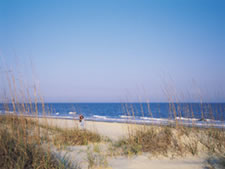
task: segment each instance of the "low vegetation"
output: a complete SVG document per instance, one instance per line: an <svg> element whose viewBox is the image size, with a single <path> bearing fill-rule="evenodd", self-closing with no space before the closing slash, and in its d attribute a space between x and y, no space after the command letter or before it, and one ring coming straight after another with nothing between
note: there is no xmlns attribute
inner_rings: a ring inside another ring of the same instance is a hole
<svg viewBox="0 0 225 169"><path fill-rule="evenodd" d="M27 127L33 125L33 122L29 123L26 119L12 116L0 116L0 155L0 168L9 168L28 169L37 168L44 169L55 168L57 169L70 168L72 167L69 162L65 163L60 160L53 155L49 150L45 150L41 145L41 137L38 137L32 129Z"/></svg>
<svg viewBox="0 0 225 169"><path fill-rule="evenodd" d="M211 153L209 154L219 153L220 154L225 152L225 131L222 129L205 129L195 128L181 127L177 128L165 126L161 127L155 127L149 126L141 127L141 126L135 129L129 129L129 133L127 138L124 138L114 143L111 152L116 150L122 154L131 155L145 152L149 152L153 155L161 155L174 157L175 156L184 156L188 154L195 155L202 153Z"/></svg>
<svg viewBox="0 0 225 169"><path fill-rule="evenodd" d="M70 162L65 159L61 159L54 155L51 151L51 146L56 145L60 147L68 145L86 145L91 142L98 142L102 139L99 135L86 130L80 130L77 128L72 130L60 129L55 127L51 127L47 125L40 125L33 119L26 118L22 116L21 117L10 115L1 115L0 118L0 168L28 168L39 168L43 169L54 168L77 168L72 166Z"/></svg>
<svg viewBox="0 0 225 169"><path fill-rule="evenodd" d="M99 134L94 133L87 130L81 130L77 128L73 129L64 129L58 130L59 132L54 136L53 141L55 145L63 145L61 144L68 145L87 145L88 143L95 142L100 142L101 138Z"/></svg>

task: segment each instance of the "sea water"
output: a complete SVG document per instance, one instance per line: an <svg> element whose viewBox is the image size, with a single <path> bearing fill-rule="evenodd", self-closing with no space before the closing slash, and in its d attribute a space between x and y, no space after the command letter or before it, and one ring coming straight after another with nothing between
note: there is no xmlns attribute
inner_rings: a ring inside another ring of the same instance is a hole
<svg viewBox="0 0 225 169"><path fill-rule="evenodd" d="M190 125L194 124L198 126L203 126L207 125L212 124L216 127L225 127L225 103L148 103L83 103L47 103L43 104L39 103L37 104L24 104L24 108L22 104L17 104L17 109L14 113L12 104L0 104L0 114L5 114L12 113L20 114L23 110L23 114L31 116L36 115L40 117L46 116L54 118L73 119L78 119L79 114L83 114L86 120L100 121L113 122L127 122L134 123L157 124L168 124L173 123L176 121L182 122L182 124ZM36 112L37 107L37 114Z"/></svg>

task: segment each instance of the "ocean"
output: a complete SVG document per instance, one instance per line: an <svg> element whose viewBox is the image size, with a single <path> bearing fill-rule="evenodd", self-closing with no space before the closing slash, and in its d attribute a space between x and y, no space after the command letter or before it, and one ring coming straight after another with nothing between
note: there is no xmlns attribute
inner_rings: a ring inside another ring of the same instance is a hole
<svg viewBox="0 0 225 169"><path fill-rule="evenodd" d="M193 120L196 125L203 126L210 123L219 127L225 126L225 103L175 103L171 104L167 103L149 103L151 104L143 103L46 103L44 104L38 103L36 107L35 104L24 104L24 108L22 104L17 104L16 109L16 113L19 114L22 112L26 115L33 116L36 108L37 108L38 116L41 117L46 116L54 118L73 119L78 119L79 114L83 114L86 120L100 121L113 122L127 122L136 123L159 124L168 124L178 120L188 125L193 124ZM2 114L13 113L13 104L0 104L0 113Z"/></svg>

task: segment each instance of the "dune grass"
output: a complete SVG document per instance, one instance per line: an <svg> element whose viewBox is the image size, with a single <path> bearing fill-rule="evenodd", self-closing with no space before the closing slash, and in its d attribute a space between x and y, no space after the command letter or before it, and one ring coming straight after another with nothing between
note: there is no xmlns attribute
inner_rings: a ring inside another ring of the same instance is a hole
<svg viewBox="0 0 225 169"><path fill-rule="evenodd" d="M173 157L178 156L184 156L189 154L192 155L197 155L201 153L220 154L225 153L225 133L224 129L216 129L208 128L210 129L193 128L181 126L179 128L168 126L139 126L134 129L129 129L129 133L127 138L124 138L119 140L113 144L114 149L116 149L122 154L128 155L132 155L141 153L146 152L150 153L153 155L160 155Z"/></svg>
<svg viewBox="0 0 225 169"><path fill-rule="evenodd" d="M223 154L225 151L225 128L215 128L213 124L207 123L206 128L202 127L198 127L195 125L194 114L191 106L189 105L185 106L182 110L179 104L180 103L169 103L169 108L168 112L171 121L167 125L163 124L158 126L146 125L143 121L143 125L135 124L129 124L129 118L128 121L127 130L128 134L127 136L113 143L110 149L114 155L116 150L120 154L130 155L148 152L154 155L173 156L171 157L180 156L184 156L188 154L195 155L202 153L219 154ZM135 119L135 112L132 104L124 104L125 115L134 119ZM211 116L212 119L216 119L212 116L216 114L212 109L208 104L204 109L201 102L202 109L201 110L202 119L208 116L203 112L208 112ZM181 120L183 116L180 114L182 114L189 119L189 126L185 126ZM149 103L146 103L147 105L149 116L152 117L151 107ZM141 102L140 105L143 115L143 106ZM217 117L218 116L222 116L222 110L219 115L217 111ZM175 104L178 106L175 109ZM171 93L169 96L173 96Z"/></svg>
<svg viewBox="0 0 225 169"><path fill-rule="evenodd" d="M0 118L0 168L39 168L47 169L50 168L75 168L74 166L72 167L71 163L65 159L60 159L55 156L51 151L51 147L54 145L59 148L70 145L72 146L77 145L86 145L93 142L97 142L101 141L100 135L91 132L86 130L81 130L77 128L73 129L62 129L55 127L50 126L46 124L39 125L39 123L32 118L27 118L22 116L8 115L1 115Z"/></svg>
<svg viewBox="0 0 225 169"><path fill-rule="evenodd" d="M99 134L91 132L87 130L81 130L77 128L73 129L62 129L58 130L59 132L54 136L53 141L55 145L72 145L70 146L79 145L87 145L88 143L99 142L101 141L101 138Z"/></svg>
<svg viewBox="0 0 225 169"><path fill-rule="evenodd" d="M20 169L25 168L23 169L41 168L45 169L54 168L66 168L69 166L65 166L60 160L56 158L48 151L47 152L34 141L33 142L25 143L24 142L21 138L19 139L14 136L13 136L8 132L5 130L0 130L0 168L16 168Z"/></svg>
<svg viewBox="0 0 225 169"><path fill-rule="evenodd" d="M69 162L67 164L54 156L49 149L46 150L41 144L41 138L36 134L33 122L28 120L24 118L20 118L13 116L0 116L0 168L11 168L26 169L39 168L44 169L55 168L57 169L72 168Z"/></svg>

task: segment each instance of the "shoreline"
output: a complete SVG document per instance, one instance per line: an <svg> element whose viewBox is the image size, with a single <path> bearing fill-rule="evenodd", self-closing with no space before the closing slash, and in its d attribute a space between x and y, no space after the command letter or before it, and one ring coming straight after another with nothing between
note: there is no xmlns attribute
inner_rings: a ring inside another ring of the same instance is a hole
<svg viewBox="0 0 225 169"><path fill-rule="evenodd" d="M175 123L167 124L166 125L162 123L153 124L153 123L149 124L143 123L133 123L129 121L125 122L120 122L110 121L110 122L102 120L96 120L85 119L85 129L95 132L103 136L105 136L113 140L117 140L123 137L127 137L129 128L132 129L137 128L143 126L155 127L170 126L175 127ZM79 127L79 119L77 118L60 118L48 116L42 116L36 117L38 116L23 115L23 116L28 118L37 119L40 124L45 124L65 129L71 129ZM191 126L186 126L182 123L178 123L178 125L183 125L186 127L197 127L200 129L211 128L224 129L225 125L219 127L219 128L209 124L206 126L200 126L200 127L195 125ZM13 115L15 114L11 114L9 115ZM0 114L0 115L4 115L2 114Z"/></svg>
<svg viewBox="0 0 225 169"><path fill-rule="evenodd" d="M201 120L201 119L192 118L176 117L175 119L157 118L143 117L139 117L137 120L135 117L129 116L125 116L128 118L113 118L102 116L98 116L98 118L86 117L85 116L85 121L92 122L99 122L112 123L129 124L155 126L176 126L176 122L177 123L186 127L190 127L207 128L217 128L224 129L225 127L225 121L221 121L210 119L205 119ZM78 116L58 116L44 115L46 116L38 115L18 114L16 114L12 112L2 114L1 112L0 115L15 115L28 117L35 118L48 118L53 119L72 120L79 120Z"/></svg>

